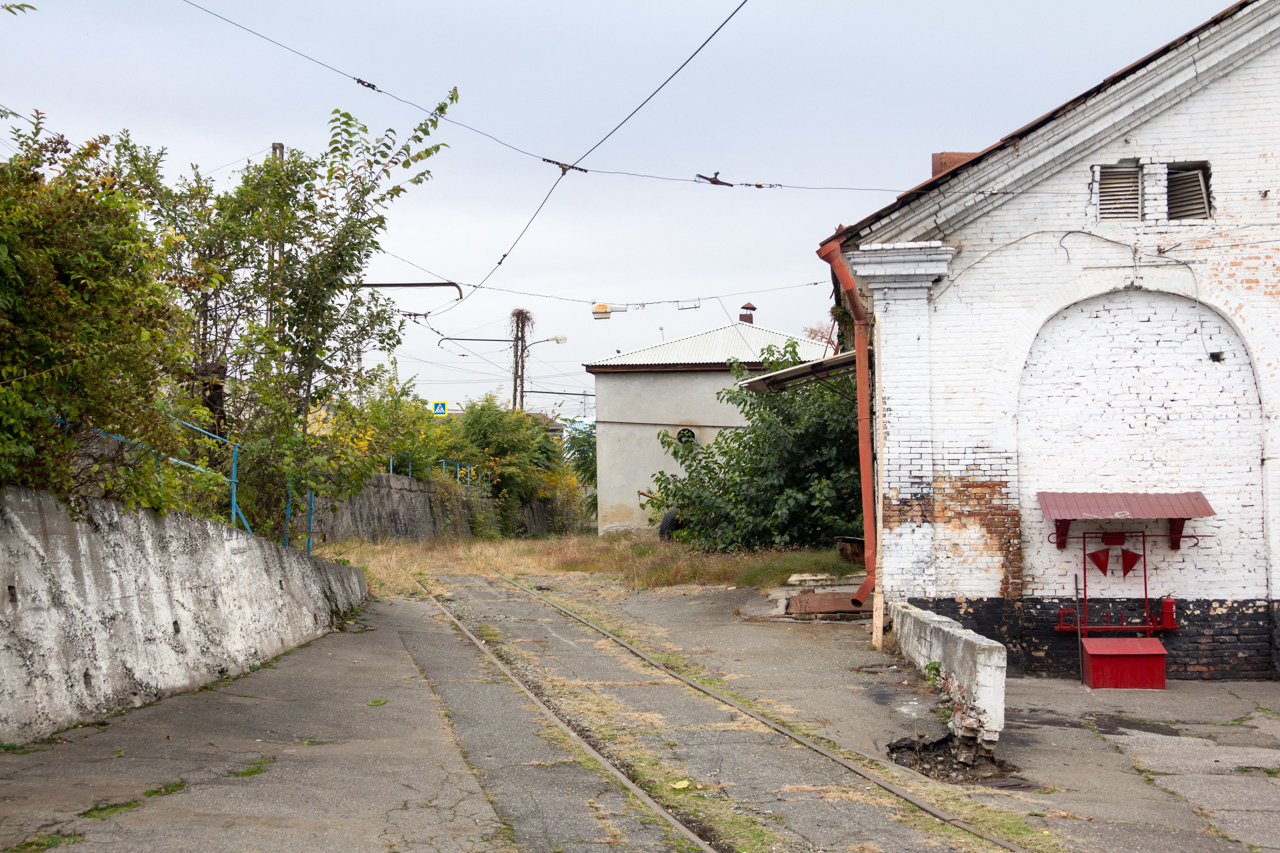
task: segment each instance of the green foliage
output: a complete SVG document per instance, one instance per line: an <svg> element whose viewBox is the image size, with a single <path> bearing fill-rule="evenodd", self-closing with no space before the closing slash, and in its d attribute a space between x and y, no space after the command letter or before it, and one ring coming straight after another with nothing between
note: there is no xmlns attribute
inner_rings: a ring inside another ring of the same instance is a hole
<svg viewBox="0 0 1280 853"><path fill-rule="evenodd" d="M546 430L545 422L531 414L504 406L492 393L467 402L465 415L461 419L461 434L470 452L484 460L483 464L493 469L495 497L508 492L522 505L535 498L545 481L545 475L562 464L562 451Z"/></svg>
<svg viewBox="0 0 1280 853"><path fill-rule="evenodd" d="M655 477L661 508L678 508L685 528L676 534L701 548L718 551L770 547L812 547L830 543L836 536L861 534L857 423L853 405L831 388L816 384L781 393L756 394L736 387L720 392L719 399L737 406L749 423L745 428L722 430L709 446L681 445L665 430L658 436L665 449L683 469L683 473L659 472ZM801 363L793 341L781 350L769 347L761 355L766 373ZM850 379L830 380L852 396ZM733 365L735 378L746 378L747 372L739 365Z"/></svg>
<svg viewBox="0 0 1280 853"><path fill-rule="evenodd" d="M938 661L931 661L924 666L923 670L926 682L931 686L936 686L939 681L941 672L941 663Z"/></svg>
<svg viewBox="0 0 1280 853"><path fill-rule="evenodd" d="M180 778L179 780L144 792L144 796L151 797L168 796L186 789L185 779Z"/></svg>
<svg viewBox="0 0 1280 853"><path fill-rule="evenodd" d="M75 149L61 136L45 136L38 112L31 130L12 135L20 152L0 165L0 480L48 490L69 501L88 496L118 497L133 505L158 506L163 502L157 455L175 451L177 439L170 416L185 414L178 398L164 391L183 372L187 358L185 317L174 307L176 291L158 276L157 239L144 222L145 207L134 189L123 181L108 137L99 137ZM136 445L103 438L93 429L129 438Z"/></svg>
<svg viewBox="0 0 1280 853"><path fill-rule="evenodd" d="M199 170L169 186L161 173L163 154L135 144L126 133L73 148L63 137L45 135L38 112L30 132L14 134L20 153L0 166L0 480L49 490L72 502L88 496L118 497L133 505L176 506L209 516L228 517L231 456L228 446L177 426L180 418L240 444L238 500L258 534L280 534L287 501L311 491L339 500L357 491L377 464L333 414L386 380L387 371L363 366L367 352L394 350L403 326L389 299L360 287L364 269L377 249L391 201L431 176L423 163L442 149L427 139L456 97L456 90L401 142L393 130L374 136L349 113L333 111L329 147L317 157L292 150L245 167L236 186L222 193ZM216 472L208 475L160 464L170 455Z"/></svg>
<svg viewBox="0 0 1280 853"><path fill-rule="evenodd" d="M369 351L392 351L399 344L403 323L389 298L361 287L363 271L378 248L390 202L431 175L422 165L443 148L427 140L457 95L455 90L401 142L393 129L375 137L348 112L332 112L328 150L316 156L293 150L244 167L237 187L222 193L199 171L170 188L153 175L140 175L157 227L168 236L165 274L180 286L180 305L192 316L190 390L201 400L210 432L235 438L245 449L239 473L241 501L257 533L280 533L290 492L299 497L309 491L338 500L355 493L379 465L354 436L340 429L335 414L388 380L386 371L364 366Z"/></svg>
<svg viewBox="0 0 1280 853"><path fill-rule="evenodd" d="M598 514L597 475L597 447L596 424L569 420L564 435L564 451L566 460L581 485L590 489L591 493L586 500L586 510L592 517Z"/></svg>
<svg viewBox="0 0 1280 853"><path fill-rule="evenodd" d="M121 803L100 805L92 808L81 814L81 817L93 819L106 819L122 812L134 809L140 805L138 801L130 801Z"/></svg>
<svg viewBox="0 0 1280 853"><path fill-rule="evenodd" d="M513 536L526 532L522 507L534 500L546 501L553 530L561 532L582 527L581 491L571 471L565 466L562 446L548 434L546 422L538 416L508 407L491 394L468 402L464 412L441 418L434 417L431 403L415 395L409 383L400 382L393 366L375 390L360 401L347 400L338 406L330 428L341 433L356 453L374 460L377 471L387 471L390 459L395 459L395 472L421 479L439 479L442 475L441 458L461 463L464 483L469 468L473 485L489 485L502 535ZM451 466L444 474L451 482L455 475Z"/></svg>
<svg viewBox="0 0 1280 853"><path fill-rule="evenodd" d="M64 834L59 831L52 834L39 833L31 840L17 844L5 849L4 853L34 853L65 845L78 844L84 837L78 834Z"/></svg>

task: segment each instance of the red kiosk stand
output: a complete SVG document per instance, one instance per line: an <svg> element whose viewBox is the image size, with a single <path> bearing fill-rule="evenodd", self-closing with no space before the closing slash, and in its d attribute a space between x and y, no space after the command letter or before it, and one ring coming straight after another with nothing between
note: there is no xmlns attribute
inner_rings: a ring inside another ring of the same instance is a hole
<svg viewBox="0 0 1280 853"><path fill-rule="evenodd" d="M1177 629L1174 599L1161 599L1159 613L1153 613L1148 589L1147 540L1167 538L1171 550L1179 550L1185 538L1194 546L1204 537L1183 535L1186 519L1213 516L1215 512L1201 492L1169 493L1079 493L1039 492L1038 499L1046 519L1053 521L1056 530L1048 538L1060 549L1066 549L1068 540L1078 538L1082 544L1082 568L1077 589L1077 607L1060 609L1057 631L1076 632L1080 648L1082 681L1091 688L1165 689L1165 647L1153 634ZM1121 617L1113 623L1110 610L1102 624L1089 622L1088 571L1091 565L1104 575L1118 567L1126 578L1141 563L1144 610L1141 623ZM1151 534L1143 530L1082 531L1079 537L1069 536L1070 522L1088 520L1143 520L1168 519L1169 534ZM1112 566L1112 548L1119 548L1119 566ZM1135 632L1143 636L1129 637L1104 635ZM1131 550L1125 546L1131 543L1141 550ZM1104 547L1091 551L1091 543Z"/></svg>

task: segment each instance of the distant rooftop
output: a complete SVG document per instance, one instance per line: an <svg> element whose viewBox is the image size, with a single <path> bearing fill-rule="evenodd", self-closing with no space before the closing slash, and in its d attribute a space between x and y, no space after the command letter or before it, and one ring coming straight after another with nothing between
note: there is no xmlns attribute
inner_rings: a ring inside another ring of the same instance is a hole
<svg viewBox="0 0 1280 853"><path fill-rule="evenodd" d="M763 328L751 323L735 322L719 328L620 354L584 365L588 373L648 370L726 370L729 359L735 359L750 367L759 367L761 363L760 351L767 346L782 347L792 340L798 341L799 356L806 361L821 359L825 350L824 344Z"/></svg>

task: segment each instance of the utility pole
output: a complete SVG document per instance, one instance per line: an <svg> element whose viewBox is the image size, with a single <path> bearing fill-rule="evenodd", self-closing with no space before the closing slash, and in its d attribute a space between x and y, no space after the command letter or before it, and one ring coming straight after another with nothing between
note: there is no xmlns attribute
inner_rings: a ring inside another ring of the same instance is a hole
<svg viewBox="0 0 1280 853"><path fill-rule="evenodd" d="M512 311L511 316L512 345L513 349L513 390L512 405L513 409L524 409L524 394L525 376L528 348L527 333L533 326L533 318L530 312L524 309L517 308Z"/></svg>
<svg viewBox="0 0 1280 853"><path fill-rule="evenodd" d="M277 332L274 325L276 319L276 301L278 297L281 253L279 244L272 238L268 243L268 258L269 278L266 314L266 322L267 328ZM278 166L284 162L285 145L281 142L273 142L271 146L272 158Z"/></svg>

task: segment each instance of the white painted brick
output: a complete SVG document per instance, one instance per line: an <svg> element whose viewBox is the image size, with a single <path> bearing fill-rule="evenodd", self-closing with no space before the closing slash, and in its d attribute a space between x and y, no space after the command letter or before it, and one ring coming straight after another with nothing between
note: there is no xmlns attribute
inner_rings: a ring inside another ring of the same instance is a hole
<svg viewBox="0 0 1280 853"><path fill-rule="evenodd" d="M1040 596L1071 595L1082 557L1078 540L1063 552L1049 545L1035 491L1204 491L1218 515L1187 523L1188 533L1211 533L1198 547L1174 552L1160 539L1149 549L1151 594L1201 598L1275 598L1280 584L1280 524L1280 464L1280 428L1280 56L1270 48L1204 86L1187 70L1180 85L1197 87L1195 94L1172 104L1159 88L1127 104L1142 121L1111 140L1100 138L1087 155L1061 159L1079 137L1071 120L1048 129L1063 141L1008 160L1009 168L1038 176L1016 197L974 197L973 217L951 231L923 224L904 231L909 211L877 224L875 251L890 254L902 275L937 269L909 255L957 249L926 305L920 287L875 287L877 393L883 427L878 450L882 491L892 501L959 480L1004 484L987 493L985 506L1020 513L1024 594ZM1008 555L991 546L991 534L975 519L905 525L886 532L880 547L888 596L998 596ZM1093 199L1093 166L1135 159L1149 164L1144 182L1150 199L1143 222L1098 222ZM1162 171L1170 162L1208 162L1214 214L1213 220L1170 222L1164 218ZM1091 570L1089 591L1105 597L1141 595L1141 578L1104 578ZM1082 106L1080 130L1106 101L1100 97ZM1128 526L1163 534L1163 521ZM1206 352L1223 352L1222 362L1211 362Z"/></svg>

